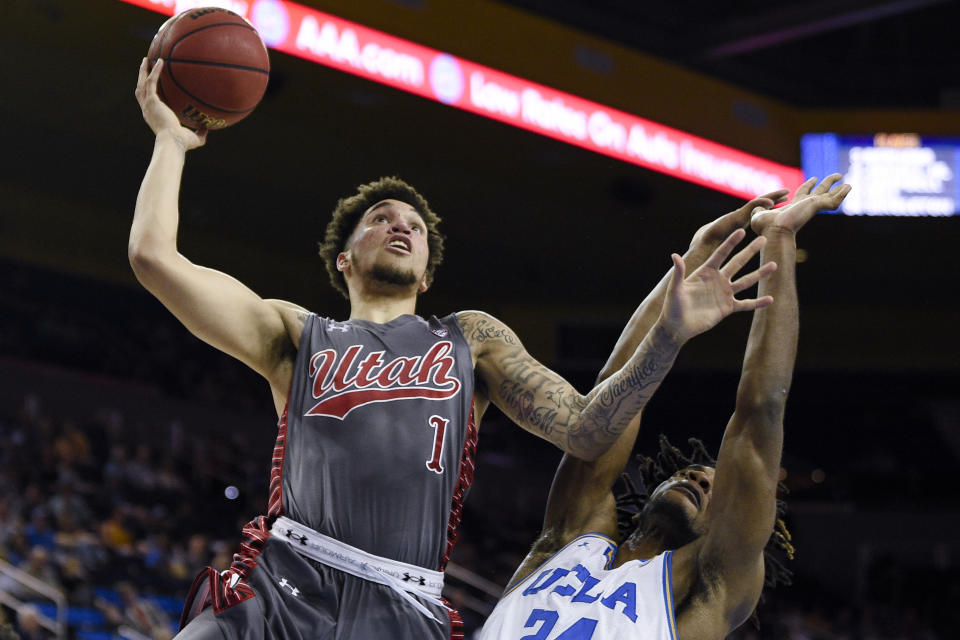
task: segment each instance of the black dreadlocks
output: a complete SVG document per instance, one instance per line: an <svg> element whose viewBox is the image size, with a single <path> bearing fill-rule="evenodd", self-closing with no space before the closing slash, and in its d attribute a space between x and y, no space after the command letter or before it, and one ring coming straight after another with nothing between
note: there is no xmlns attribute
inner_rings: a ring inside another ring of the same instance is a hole
<svg viewBox="0 0 960 640"><path fill-rule="evenodd" d="M621 476L626 491L616 497L618 528L621 540L625 540L636 527L634 516L641 511L649 499L651 491L680 470L693 465L716 466L716 462L699 439L689 437L690 453L685 455L680 449L671 444L665 435L661 434L659 438L659 452L654 456L637 455L640 478L643 486L638 489L627 473ZM778 499L776 505L776 521L774 530L764 550L765 567L764 592L780 584L791 585L793 573L778 556L782 552L791 561L796 551L791 542L791 535L783 520L786 510L785 500ZM778 482L778 495L784 495L789 492L783 483ZM750 619L758 626L756 609ZM765 597L763 592L760 598L760 604L764 603Z"/></svg>

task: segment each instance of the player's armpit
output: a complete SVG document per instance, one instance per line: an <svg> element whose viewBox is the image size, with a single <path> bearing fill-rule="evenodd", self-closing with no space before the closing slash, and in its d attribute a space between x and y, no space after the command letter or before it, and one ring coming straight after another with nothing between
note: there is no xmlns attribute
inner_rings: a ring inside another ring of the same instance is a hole
<svg viewBox="0 0 960 640"><path fill-rule="evenodd" d="M677 609L678 638L725 638L748 619L758 603L764 584L764 561L762 553L754 556L741 567L742 575L749 577L734 586L721 576L723 569L712 558L701 556L702 539L674 550L672 557L672 595L675 603L681 603L684 613Z"/></svg>
<svg viewBox="0 0 960 640"><path fill-rule="evenodd" d="M299 346L299 342L308 317L310 313L307 309L288 301L276 299L265 299L264 301L274 307L278 312L285 327L290 341L296 350Z"/></svg>

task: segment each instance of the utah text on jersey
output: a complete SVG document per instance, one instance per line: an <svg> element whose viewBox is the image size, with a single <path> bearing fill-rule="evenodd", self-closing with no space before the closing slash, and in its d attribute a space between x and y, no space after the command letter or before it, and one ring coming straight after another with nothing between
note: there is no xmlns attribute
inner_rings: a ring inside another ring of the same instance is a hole
<svg viewBox="0 0 960 640"><path fill-rule="evenodd" d="M371 351L360 359L363 345L353 345L347 348L342 355L335 349L326 349L312 354L309 363L309 377L313 380L312 395L318 401L304 416L327 416L342 419L356 408L367 404L415 398L442 400L454 397L461 389L461 383L454 375L453 342L442 341L434 344L424 355L399 356L384 364L384 351Z"/></svg>

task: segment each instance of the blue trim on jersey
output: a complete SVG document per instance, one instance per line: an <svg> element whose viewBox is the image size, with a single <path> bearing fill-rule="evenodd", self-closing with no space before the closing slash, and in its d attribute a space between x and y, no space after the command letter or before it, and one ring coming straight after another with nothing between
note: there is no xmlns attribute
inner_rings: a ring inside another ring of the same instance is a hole
<svg viewBox="0 0 960 640"><path fill-rule="evenodd" d="M607 561L604 566L604 570L610 570L613 566L616 556L618 548L614 542L614 546L608 548L604 553L605 557L606 555Z"/></svg>
<svg viewBox="0 0 960 640"><path fill-rule="evenodd" d="M663 564L663 578L664 600L670 635L671 640L677 640L677 635L675 615L672 594L672 559L673 551L666 551Z"/></svg>
<svg viewBox="0 0 960 640"><path fill-rule="evenodd" d="M580 535L573 539L555 552L536 567L527 575L513 583L509 583L505 588L503 593L500 598L503 599L518 587L533 576L545 565L575 542L583 538L590 537L599 538L605 540L610 546L603 554L609 559L605 567L609 567L612 563L615 557L618 546L614 540L604 534L597 532L589 532Z"/></svg>

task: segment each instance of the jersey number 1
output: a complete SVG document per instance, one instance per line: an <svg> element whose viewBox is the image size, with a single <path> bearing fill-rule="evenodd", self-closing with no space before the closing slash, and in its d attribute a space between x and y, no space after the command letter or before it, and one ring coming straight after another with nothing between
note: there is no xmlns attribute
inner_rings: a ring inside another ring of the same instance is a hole
<svg viewBox="0 0 960 640"><path fill-rule="evenodd" d="M432 455L430 459L426 461L426 467L430 470L438 474L443 474L442 456L445 430L449 420L437 415L434 415L429 418L428 423L435 431Z"/></svg>

